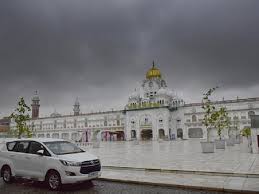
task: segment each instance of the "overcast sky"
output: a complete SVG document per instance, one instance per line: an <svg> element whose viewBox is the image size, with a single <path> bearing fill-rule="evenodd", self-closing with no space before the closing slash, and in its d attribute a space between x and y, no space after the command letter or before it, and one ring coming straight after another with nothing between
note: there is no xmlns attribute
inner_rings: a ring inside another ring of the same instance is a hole
<svg viewBox="0 0 259 194"><path fill-rule="evenodd" d="M217 91L215 98L235 99L237 97L259 97L259 0L137 0L44 0L40 1L30 0L2 0L0 6L0 117L10 114L14 108L19 96L24 96L28 105L35 90L39 90L41 102L40 116L45 116L56 110L62 114L71 114L75 98L79 97L82 112L117 109L123 109L129 96L145 77L146 71L150 68L153 58L157 63L169 87L180 94L186 102L199 102L202 94L206 89L220 84L221 89Z"/></svg>

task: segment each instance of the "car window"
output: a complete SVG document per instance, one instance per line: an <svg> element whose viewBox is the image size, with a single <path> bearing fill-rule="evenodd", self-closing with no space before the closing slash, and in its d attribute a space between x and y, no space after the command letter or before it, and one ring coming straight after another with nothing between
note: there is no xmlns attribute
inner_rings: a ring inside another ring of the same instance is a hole
<svg viewBox="0 0 259 194"><path fill-rule="evenodd" d="M22 142L17 142L17 143L14 148L13 151L17 152L21 152L26 153L28 151L29 143L27 140L26 142L20 141Z"/></svg>
<svg viewBox="0 0 259 194"><path fill-rule="evenodd" d="M30 144L28 153L33 154L37 154L37 151L41 150L45 150L44 151L43 155L47 156L51 156L50 155L49 153L43 145L37 142L31 142Z"/></svg>
<svg viewBox="0 0 259 194"><path fill-rule="evenodd" d="M38 152L36 151L43 150L44 150L43 144L42 146L40 143L36 142L31 142L30 145L28 153L32 154L36 154Z"/></svg>
<svg viewBox="0 0 259 194"><path fill-rule="evenodd" d="M8 152L9 151L13 151L14 148L16 144L16 142L10 142L6 143L6 144Z"/></svg>

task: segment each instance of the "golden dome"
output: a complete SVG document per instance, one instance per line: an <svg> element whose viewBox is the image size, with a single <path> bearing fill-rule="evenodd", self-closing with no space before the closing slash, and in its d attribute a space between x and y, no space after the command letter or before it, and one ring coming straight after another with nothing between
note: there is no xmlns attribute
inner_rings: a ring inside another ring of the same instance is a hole
<svg viewBox="0 0 259 194"><path fill-rule="evenodd" d="M153 67L151 69L150 68L146 74L146 78L148 79L157 78L161 78L161 73L159 69L155 67L154 63L153 61Z"/></svg>

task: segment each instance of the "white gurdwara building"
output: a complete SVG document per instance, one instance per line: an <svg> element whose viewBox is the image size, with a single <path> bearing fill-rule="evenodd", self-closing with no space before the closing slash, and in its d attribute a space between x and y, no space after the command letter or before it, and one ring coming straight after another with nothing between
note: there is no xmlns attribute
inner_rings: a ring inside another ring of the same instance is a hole
<svg viewBox="0 0 259 194"><path fill-rule="evenodd" d="M39 114L40 100L37 92L32 99L32 119L27 123L32 130L35 137L48 137L67 139L75 141L88 142L98 139L104 141L133 140L133 139L144 140L154 140L163 139L167 140L196 138L207 139L207 130L202 124L202 120L204 113L201 103L193 103L187 104L168 88L166 82L159 69L154 66L146 72L146 77L139 88L134 91L129 97L128 102L123 110L91 113L84 114L80 113L80 106L78 98L74 105L74 115L61 115L56 112L52 113L49 117L39 118ZM216 107L226 107L231 121L231 128L224 131L223 135L226 139L230 135L238 134L244 127L251 126L250 115L259 114L259 98L237 99L233 100L225 100L213 102ZM217 134L215 129L211 129L208 134L211 140L217 139ZM15 129L15 123L11 122L11 129Z"/></svg>

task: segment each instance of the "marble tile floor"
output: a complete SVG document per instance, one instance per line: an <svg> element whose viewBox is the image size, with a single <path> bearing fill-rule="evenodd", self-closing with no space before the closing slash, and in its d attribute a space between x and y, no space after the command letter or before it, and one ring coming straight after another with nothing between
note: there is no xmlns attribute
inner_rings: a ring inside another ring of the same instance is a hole
<svg viewBox="0 0 259 194"><path fill-rule="evenodd" d="M215 153L205 154L201 152L200 140L184 140L182 141L167 141L159 142L155 141L145 142L141 142L137 145L130 141L126 142L101 142L100 147L98 148L89 148L88 151L98 156L101 160L103 166L127 167L138 168L148 168L158 169L179 170L200 171L232 173L259 174L259 154L245 153L241 151L242 144L237 144L234 146L226 146L226 150L216 150Z"/></svg>

